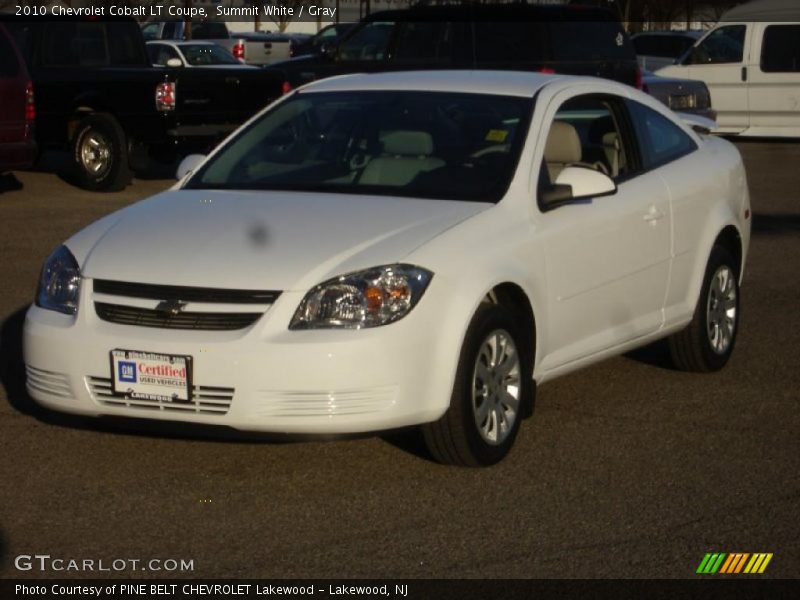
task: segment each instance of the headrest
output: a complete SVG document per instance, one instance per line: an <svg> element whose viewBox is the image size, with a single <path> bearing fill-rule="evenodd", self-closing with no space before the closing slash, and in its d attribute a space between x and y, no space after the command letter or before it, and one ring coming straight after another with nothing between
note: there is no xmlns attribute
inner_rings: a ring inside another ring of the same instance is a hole
<svg viewBox="0 0 800 600"><path fill-rule="evenodd" d="M576 130L573 126L567 123L559 121L554 121L548 136L545 149L545 161L551 163L562 163L566 164L571 163L580 162L582 157L582 152L580 139Z"/></svg>
<svg viewBox="0 0 800 600"><path fill-rule="evenodd" d="M425 156L430 155L433 151L433 141L431 136L428 132L417 131L395 130L381 133L380 140L383 146L383 152L387 154L407 156Z"/></svg>
<svg viewBox="0 0 800 600"><path fill-rule="evenodd" d="M609 115L593 120L589 128L588 138L591 143L600 144L605 135L612 132L616 132L615 124L613 118Z"/></svg>

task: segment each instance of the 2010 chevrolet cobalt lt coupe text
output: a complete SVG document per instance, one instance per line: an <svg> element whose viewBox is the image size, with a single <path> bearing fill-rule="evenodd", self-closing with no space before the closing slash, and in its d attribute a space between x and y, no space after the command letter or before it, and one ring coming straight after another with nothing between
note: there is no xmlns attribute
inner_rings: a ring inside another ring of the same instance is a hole
<svg viewBox="0 0 800 600"><path fill-rule="evenodd" d="M531 414L535 385L601 359L668 336L678 367L705 372L722 368L733 351L739 318L739 287L750 236L749 194L740 155L727 141L698 134L660 103L628 86L598 79L506 72L427 72L351 75L324 80L298 89L251 120L206 159L187 157L173 189L107 216L70 238L45 261L35 304L27 314L24 335L28 392L51 409L89 415L112 415L216 424L246 430L314 434L365 432L420 425L433 457L443 462L474 466L493 464L508 454L523 418Z"/></svg>

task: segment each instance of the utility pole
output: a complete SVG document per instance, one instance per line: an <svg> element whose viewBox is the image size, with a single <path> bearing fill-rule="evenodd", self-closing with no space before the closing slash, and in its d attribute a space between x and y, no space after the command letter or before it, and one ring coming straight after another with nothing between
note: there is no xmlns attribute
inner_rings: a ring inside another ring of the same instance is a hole
<svg viewBox="0 0 800 600"><path fill-rule="evenodd" d="M192 0L184 0L184 6L186 10L185 12L184 21L185 26L184 31L184 37L188 40L192 39L192 22L190 17L192 5Z"/></svg>

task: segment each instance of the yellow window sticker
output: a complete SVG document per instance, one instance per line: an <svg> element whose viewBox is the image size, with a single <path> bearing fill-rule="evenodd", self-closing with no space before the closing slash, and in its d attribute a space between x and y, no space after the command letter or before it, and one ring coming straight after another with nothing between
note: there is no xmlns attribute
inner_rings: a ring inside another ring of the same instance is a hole
<svg viewBox="0 0 800 600"><path fill-rule="evenodd" d="M487 134L485 138L486 141L494 142L499 143L503 143L506 139L508 135L508 131L496 129L491 129Z"/></svg>

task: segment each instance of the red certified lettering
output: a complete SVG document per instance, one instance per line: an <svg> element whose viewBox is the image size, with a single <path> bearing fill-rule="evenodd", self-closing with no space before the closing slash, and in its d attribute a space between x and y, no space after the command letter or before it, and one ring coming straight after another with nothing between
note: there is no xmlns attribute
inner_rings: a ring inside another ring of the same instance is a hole
<svg viewBox="0 0 800 600"><path fill-rule="evenodd" d="M166 377L173 377L186 378L186 367L176 368L170 365L165 364L161 365L149 365L145 363L138 363L138 371L142 374Z"/></svg>

